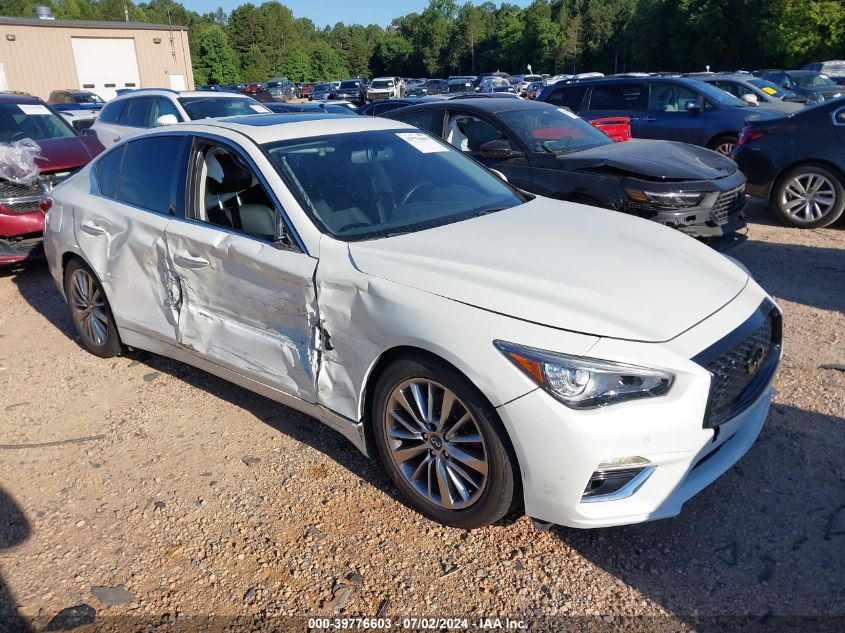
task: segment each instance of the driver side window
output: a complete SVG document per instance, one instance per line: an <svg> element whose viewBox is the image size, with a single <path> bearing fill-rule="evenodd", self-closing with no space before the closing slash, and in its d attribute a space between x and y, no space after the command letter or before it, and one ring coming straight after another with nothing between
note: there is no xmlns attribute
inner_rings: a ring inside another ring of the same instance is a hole
<svg viewBox="0 0 845 633"><path fill-rule="evenodd" d="M482 145L492 140L508 140L502 132L492 124L470 115L458 113L453 113L448 117L446 141L461 151L473 156L478 156Z"/></svg>
<svg viewBox="0 0 845 633"><path fill-rule="evenodd" d="M193 170L192 203L190 211L192 219L265 241L275 241L277 228L277 212L272 199L252 169L236 151L225 145L209 142L199 142L192 160Z"/></svg>

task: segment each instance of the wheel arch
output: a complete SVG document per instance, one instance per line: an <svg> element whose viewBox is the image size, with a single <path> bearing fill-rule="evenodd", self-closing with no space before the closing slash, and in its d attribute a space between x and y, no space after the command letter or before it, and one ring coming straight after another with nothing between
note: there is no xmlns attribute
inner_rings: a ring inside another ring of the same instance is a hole
<svg viewBox="0 0 845 633"><path fill-rule="evenodd" d="M372 364L365 377L359 400L359 411L360 419L363 429L366 447L369 455L379 455L373 440L373 421L370 410L379 378L392 363L403 357L413 355L422 355L446 364L466 379L469 383L484 399L490 406L504 434L507 450L511 457L515 466L520 484L519 497L521 503L521 477L522 469L512 440L506 426L499 417L495 406L489 398L463 369L442 355L427 349L413 345L399 345L383 351Z"/></svg>
<svg viewBox="0 0 845 633"><path fill-rule="evenodd" d="M718 140L725 137L734 137L738 138L740 134L740 131L723 130L711 136L707 141L704 148L710 149L713 144Z"/></svg>
<svg viewBox="0 0 845 633"><path fill-rule="evenodd" d="M776 175L772 180L768 200L769 204L773 203L777 188L784 176L795 168L806 165L814 165L829 170L840 178L841 185L845 188L845 171L841 168L831 162L824 159L819 159L801 158L779 169Z"/></svg>

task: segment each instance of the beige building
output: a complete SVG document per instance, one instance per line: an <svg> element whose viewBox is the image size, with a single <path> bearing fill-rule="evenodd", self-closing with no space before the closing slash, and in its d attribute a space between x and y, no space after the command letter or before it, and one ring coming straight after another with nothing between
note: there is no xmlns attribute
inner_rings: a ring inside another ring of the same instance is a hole
<svg viewBox="0 0 845 633"><path fill-rule="evenodd" d="M115 91L122 88L159 87L187 90L194 88L187 29L183 27L152 24L121 22L72 21L19 18L0 16L0 91L21 91L46 99L53 89L89 89L106 100L115 96Z"/></svg>

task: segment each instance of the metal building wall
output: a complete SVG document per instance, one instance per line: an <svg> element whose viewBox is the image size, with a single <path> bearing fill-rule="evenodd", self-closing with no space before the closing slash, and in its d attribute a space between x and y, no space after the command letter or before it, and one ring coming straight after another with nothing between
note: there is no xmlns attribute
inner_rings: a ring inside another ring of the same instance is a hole
<svg viewBox="0 0 845 633"><path fill-rule="evenodd" d="M136 24L33 20L0 17L0 61L3 65L8 90L26 92L45 99L52 90L63 88L80 88L71 42L72 37L111 38L134 38L141 87L170 87L169 75L185 75L186 89L194 89L187 30L183 27L170 28L165 25Z"/></svg>

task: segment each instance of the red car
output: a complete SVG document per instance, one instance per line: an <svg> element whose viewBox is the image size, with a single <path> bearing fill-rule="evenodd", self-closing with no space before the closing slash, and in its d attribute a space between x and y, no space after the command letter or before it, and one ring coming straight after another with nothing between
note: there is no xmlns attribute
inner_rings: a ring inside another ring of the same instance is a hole
<svg viewBox="0 0 845 633"><path fill-rule="evenodd" d="M264 90L264 86L259 83L254 83L248 84L243 88L243 94L256 94Z"/></svg>
<svg viewBox="0 0 845 633"><path fill-rule="evenodd" d="M58 114L38 98L20 94L0 94L0 144L8 144L25 139L31 139L41 148L35 162L40 172L36 180L28 184L21 184L0 178L0 264L14 263L42 256L41 242L45 218L38 203L47 196L56 184L87 163L104 149L95 136L81 136Z"/></svg>

